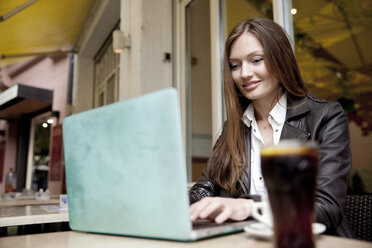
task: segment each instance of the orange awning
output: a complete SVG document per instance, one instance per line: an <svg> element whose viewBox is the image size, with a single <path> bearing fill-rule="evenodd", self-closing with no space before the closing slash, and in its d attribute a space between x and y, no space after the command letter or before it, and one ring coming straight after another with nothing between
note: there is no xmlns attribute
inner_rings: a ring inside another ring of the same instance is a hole
<svg viewBox="0 0 372 248"><path fill-rule="evenodd" d="M90 10L93 0L0 0L0 67L10 64L30 56L52 54L75 52L75 44L77 40L85 19Z"/></svg>

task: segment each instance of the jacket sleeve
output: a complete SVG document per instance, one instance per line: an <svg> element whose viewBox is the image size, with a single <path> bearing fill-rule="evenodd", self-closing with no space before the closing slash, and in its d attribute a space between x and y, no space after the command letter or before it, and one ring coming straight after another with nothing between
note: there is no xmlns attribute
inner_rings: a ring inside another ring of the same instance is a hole
<svg viewBox="0 0 372 248"><path fill-rule="evenodd" d="M189 191L190 203L191 204L200 200L205 197L217 196L221 196L221 187L218 185L212 182L212 180L208 177L206 168L205 168L202 173L202 174L198 180ZM226 121L223 126L223 128L221 134L217 140L213 148L213 150L222 142L222 138L226 131Z"/></svg>
<svg viewBox="0 0 372 248"><path fill-rule="evenodd" d="M328 232L335 232L343 219L343 210L347 188L347 177L350 171L352 163L351 158L351 153L349 145L350 141L348 123L347 117L339 103L329 103L325 109L324 119L320 120L316 139L319 144L319 155L320 159L319 164L320 165L318 174L316 198L315 199L315 209L316 221L326 224Z"/></svg>
<svg viewBox="0 0 372 248"><path fill-rule="evenodd" d="M219 185L213 183L208 177L206 173L206 169L204 169L201 176L198 180L189 191L190 203L191 204L200 200L205 197L218 196L220 191L220 186L217 186Z"/></svg>

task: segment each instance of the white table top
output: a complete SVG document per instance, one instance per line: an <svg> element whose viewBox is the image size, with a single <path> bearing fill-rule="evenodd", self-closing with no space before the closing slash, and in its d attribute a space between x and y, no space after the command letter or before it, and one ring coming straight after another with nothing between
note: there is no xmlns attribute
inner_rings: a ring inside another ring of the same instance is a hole
<svg viewBox="0 0 372 248"><path fill-rule="evenodd" d="M16 206L0 207L0 227L12 226L34 224L40 224L60 222L69 222L69 217L68 210L61 210L58 205L32 205L30 206Z"/></svg>
<svg viewBox="0 0 372 248"><path fill-rule="evenodd" d="M250 247L259 248L272 248L274 244L270 241L258 240L251 237L246 233L241 233L212 238L195 242L181 242L158 240L134 238L121 236L117 236L93 234L71 231L66 232L45 233L41 234L24 235L0 238L0 248L32 248L36 247L41 248L47 247L60 248L79 248L83 247L98 248L117 248L134 247L139 248L144 247L161 248L182 248L187 247L210 248L244 248ZM342 247L365 248L372 248L372 243L353 240L324 235L317 237L316 248L338 248Z"/></svg>

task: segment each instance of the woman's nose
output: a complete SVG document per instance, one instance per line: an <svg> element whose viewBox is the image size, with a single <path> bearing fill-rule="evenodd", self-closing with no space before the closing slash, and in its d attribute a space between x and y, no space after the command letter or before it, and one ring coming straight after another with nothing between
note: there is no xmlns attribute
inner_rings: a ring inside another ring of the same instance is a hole
<svg viewBox="0 0 372 248"><path fill-rule="evenodd" d="M248 64L244 63L242 65L241 73L241 77L244 79L248 78L253 76L253 72Z"/></svg>

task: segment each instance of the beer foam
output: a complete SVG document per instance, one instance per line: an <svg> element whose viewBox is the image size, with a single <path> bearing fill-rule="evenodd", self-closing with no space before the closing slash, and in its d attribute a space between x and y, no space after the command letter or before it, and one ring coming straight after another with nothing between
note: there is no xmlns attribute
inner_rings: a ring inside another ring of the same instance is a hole
<svg viewBox="0 0 372 248"><path fill-rule="evenodd" d="M265 146L261 148L261 156L278 156L289 155L308 154L312 154L317 155L318 153L317 146L315 142L311 142L301 143L297 141L291 140L286 140L288 141L283 141L276 145Z"/></svg>

